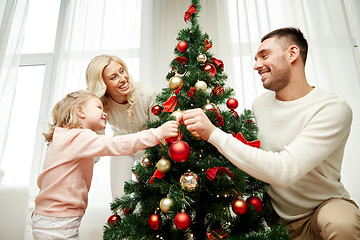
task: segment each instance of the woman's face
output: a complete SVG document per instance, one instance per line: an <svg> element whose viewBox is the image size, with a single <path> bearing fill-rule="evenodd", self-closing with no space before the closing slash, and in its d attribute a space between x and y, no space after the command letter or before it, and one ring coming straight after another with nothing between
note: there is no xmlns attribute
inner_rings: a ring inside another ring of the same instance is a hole
<svg viewBox="0 0 360 240"><path fill-rule="evenodd" d="M127 96L130 92L131 90L131 86L129 82L129 76L124 67L119 63L115 61L111 60L109 64L105 67L102 74L104 82L107 87L107 92L113 100L119 103L126 103L127 101Z"/></svg>

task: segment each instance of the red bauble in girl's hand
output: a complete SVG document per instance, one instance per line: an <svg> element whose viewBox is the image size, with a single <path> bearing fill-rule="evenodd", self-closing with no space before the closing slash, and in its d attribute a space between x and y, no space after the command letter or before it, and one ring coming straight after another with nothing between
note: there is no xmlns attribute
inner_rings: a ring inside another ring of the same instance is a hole
<svg viewBox="0 0 360 240"><path fill-rule="evenodd" d="M176 161L177 162L183 162L187 160L189 158L190 154L190 148L188 144L185 141L179 140L171 144L169 148L169 154L172 160Z"/></svg>
<svg viewBox="0 0 360 240"><path fill-rule="evenodd" d="M255 196L250 196L252 197L247 198L246 202L247 202L253 206L254 206L255 210L259 213L261 212L263 208L263 204L261 199Z"/></svg>
<svg viewBox="0 0 360 240"><path fill-rule="evenodd" d="M188 214L184 212L180 212L175 216L174 221L175 226L180 230L185 230L189 227L191 223L191 219L189 215Z"/></svg>
<svg viewBox="0 0 360 240"><path fill-rule="evenodd" d="M148 219L148 223L151 229L155 230L159 229L160 226L162 221L160 215L156 214L152 214Z"/></svg>

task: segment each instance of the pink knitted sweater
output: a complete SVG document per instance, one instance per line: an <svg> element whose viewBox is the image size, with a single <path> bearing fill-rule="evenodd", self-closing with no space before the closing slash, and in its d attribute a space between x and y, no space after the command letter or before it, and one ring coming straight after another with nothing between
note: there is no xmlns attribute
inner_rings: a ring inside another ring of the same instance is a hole
<svg viewBox="0 0 360 240"><path fill-rule="evenodd" d="M94 157L121 155L128 155L133 154L139 150L156 145L163 137L160 128L145 130L137 133L112 137L99 135L88 129L76 129L56 128L54 134L52 142L48 146L45 156L42 173L39 176L37 182L40 191L35 200L35 212L43 216L56 217L70 217L83 216L87 206L88 198L88 194L90 187L93 173Z"/></svg>

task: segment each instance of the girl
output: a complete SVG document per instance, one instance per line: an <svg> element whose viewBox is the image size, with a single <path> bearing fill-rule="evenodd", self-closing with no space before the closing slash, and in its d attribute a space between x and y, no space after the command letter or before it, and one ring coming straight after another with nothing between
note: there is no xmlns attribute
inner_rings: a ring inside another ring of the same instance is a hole
<svg viewBox="0 0 360 240"><path fill-rule="evenodd" d="M178 123L174 121L168 121L158 128L146 130L133 134L111 137L99 135L95 132L105 129L107 115L103 111L102 101L90 92L82 90L69 94L55 105L52 111L53 123L50 127L49 132L44 134L46 140L49 144L45 156L42 172L39 176L37 181L40 191L35 200L35 207L32 225L34 239L78 239L79 226L86 209L88 197L93 171L94 157L132 154L142 149L156 145L162 139L178 135Z"/></svg>
<svg viewBox="0 0 360 240"><path fill-rule="evenodd" d="M121 135L133 133L147 129L147 122L158 118L150 110L155 104L156 93L153 89L139 82L134 82L124 61L115 56L109 55L100 55L93 58L89 64L86 71L86 83L89 90L98 96L102 100L109 123L115 135ZM135 161L140 161L143 156L143 151L138 152L127 156L115 156L110 158L110 178L111 190L113 198L120 197L123 195L123 191L124 183L131 179L132 174L131 170Z"/></svg>

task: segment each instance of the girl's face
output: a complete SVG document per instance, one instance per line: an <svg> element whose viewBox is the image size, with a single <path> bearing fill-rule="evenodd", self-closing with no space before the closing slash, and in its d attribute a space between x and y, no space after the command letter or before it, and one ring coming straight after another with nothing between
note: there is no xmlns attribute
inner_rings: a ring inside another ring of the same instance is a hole
<svg viewBox="0 0 360 240"><path fill-rule="evenodd" d="M106 118L107 114L103 112L103 105L99 98L93 97L89 99L85 105L81 107L79 114L83 121L82 122L82 128L90 129L94 131L99 131L105 129L106 125Z"/></svg>
<svg viewBox="0 0 360 240"><path fill-rule="evenodd" d="M127 96L130 92L131 91L131 87L129 81L129 76L124 67L119 63L115 61L111 60L109 64L105 67L102 74L104 82L107 87L107 92L113 100L114 100L119 103L127 103Z"/></svg>

